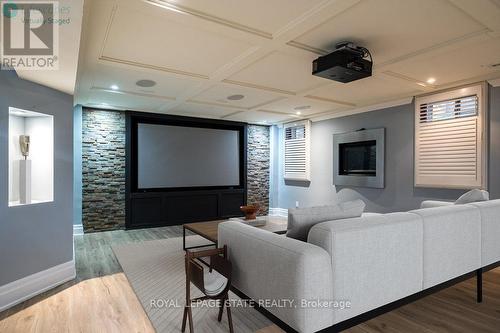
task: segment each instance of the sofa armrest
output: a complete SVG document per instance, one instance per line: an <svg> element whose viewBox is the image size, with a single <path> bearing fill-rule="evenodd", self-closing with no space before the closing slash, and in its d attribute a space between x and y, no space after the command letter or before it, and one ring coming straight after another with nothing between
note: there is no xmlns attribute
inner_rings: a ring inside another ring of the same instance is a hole
<svg viewBox="0 0 500 333"><path fill-rule="evenodd" d="M430 200L426 200L422 202L420 207L421 209L430 208L440 207L454 205L454 202L440 201Z"/></svg>
<svg viewBox="0 0 500 333"><path fill-rule="evenodd" d="M313 332L332 325L333 320L332 309L327 307L312 307L303 301L332 300L332 277L331 260L329 254L321 248L311 244L282 236L237 222L224 222L219 225L218 234L219 246L227 245L229 259L232 263L233 271L232 282L235 287L255 301L276 302L272 304L261 304L270 312L299 332Z"/></svg>

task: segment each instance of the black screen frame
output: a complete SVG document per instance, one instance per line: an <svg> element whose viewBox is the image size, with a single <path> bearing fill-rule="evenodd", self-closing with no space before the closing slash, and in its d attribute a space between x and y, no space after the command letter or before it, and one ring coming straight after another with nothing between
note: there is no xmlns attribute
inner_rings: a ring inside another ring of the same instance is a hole
<svg viewBox="0 0 500 333"><path fill-rule="evenodd" d="M212 190L223 190L246 189L247 159L246 153L247 149L247 124L244 123L220 120L169 115L151 114L140 112L129 112L126 119L127 125L127 153L127 178L129 178L129 191L136 193L165 192L195 191ZM138 124L148 124L211 129L228 130L237 131L239 140L239 185L235 186L226 185L220 186L198 186L176 187L142 188L138 186Z"/></svg>

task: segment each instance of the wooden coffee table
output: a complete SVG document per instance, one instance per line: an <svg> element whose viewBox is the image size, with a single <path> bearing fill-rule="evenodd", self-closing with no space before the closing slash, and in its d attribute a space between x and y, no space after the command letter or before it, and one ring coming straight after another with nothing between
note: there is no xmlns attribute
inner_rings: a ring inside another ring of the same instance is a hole
<svg viewBox="0 0 500 333"><path fill-rule="evenodd" d="M203 245L188 247L186 247L186 229L214 243L213 245L217 248L218 242L218 228L219 224L223 222L227 222L229 220L218 220L216 221L200 222L184 224L183 227L183 249L185 250L203 247L212 246L210 245ZM287 217L271 216L266 216L267 221L265 225L261 226L255 226L258 228L279 234L283 234L286 233L287 227Z"/></svg>

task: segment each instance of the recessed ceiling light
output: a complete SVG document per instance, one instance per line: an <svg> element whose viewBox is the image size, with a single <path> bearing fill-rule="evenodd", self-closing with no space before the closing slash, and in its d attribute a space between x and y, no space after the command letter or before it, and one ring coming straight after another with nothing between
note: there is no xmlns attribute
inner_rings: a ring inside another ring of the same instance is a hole
<svg viewBox="0 0 500 333"><path fill-rule="evenodd" d="M302 112L298 111L297 110L296 115L301 115L301 113Z"/></svg>
<svg viewBox="0 0 500 333"><path fill-rule="evenodd" d="M309 105L306 105L302 106L298 106L293 109L295 110L306 110L311 108L311 106Z"/></svg>
<svg viewBox="0 0 500 333"><path fill-rule="evenodd" d="M120 88L118 86L114 84L115 85L111 85L110 88L113 90L117 90Z"/></svg>
<svg viewBox="0 0 500 333"><path fill-rule="evenodd" d="M429 84L432 84L436 82L436 79L431 77L432 78L428 78L426 82Z"/></svg>
<svg viewBox="0 0 500 333"><path fill-rule="evenodd" d="M239 100L241 100L246 96L239 94L234 94L236 95L231 95L226 98L229 100L235 101Z"/></svg>
<svg viewBox="0 0 500 333"><path fill-rule="evenodd" d="M152 80L144 79L140 80L139 79L136 83L137 86L144 87L152 87L156 85L156 82Z"/></svg>

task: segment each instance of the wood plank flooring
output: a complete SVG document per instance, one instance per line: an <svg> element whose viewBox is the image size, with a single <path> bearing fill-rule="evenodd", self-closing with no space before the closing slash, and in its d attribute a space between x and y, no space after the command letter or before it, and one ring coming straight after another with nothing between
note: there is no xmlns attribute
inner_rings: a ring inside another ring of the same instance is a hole
<svg viewBox="0 0 500 333"><path fill-rule="evenodd" d="M75 237L75 256L77 271L76 279L5 311L0 314L0 333L35 332L155 332L122 271L111 249L112 245L182 236L181 226L172 227L125 231L115 231L89 234ZM351 333L406 332L442 333L447 332L500 332L500 267L484 274L484 296L482 305L475 302L475 279L471 279L357 326L347 331ZM273 333L282 332L276 325L258 331L261 333Z"/></svg>
<svg viewBox="0 0 500 333"><path fill-rule="evenodd" d="M153 333L154 329L125 276L111 249L111 245L178 237L182 236L182 226L173 227L125 231L115 231L86 234L82 236L76 236L74 240L75 245L76 279L0 313L0 333L59 332L109 332L113 333L136 332Z"/></svg>

